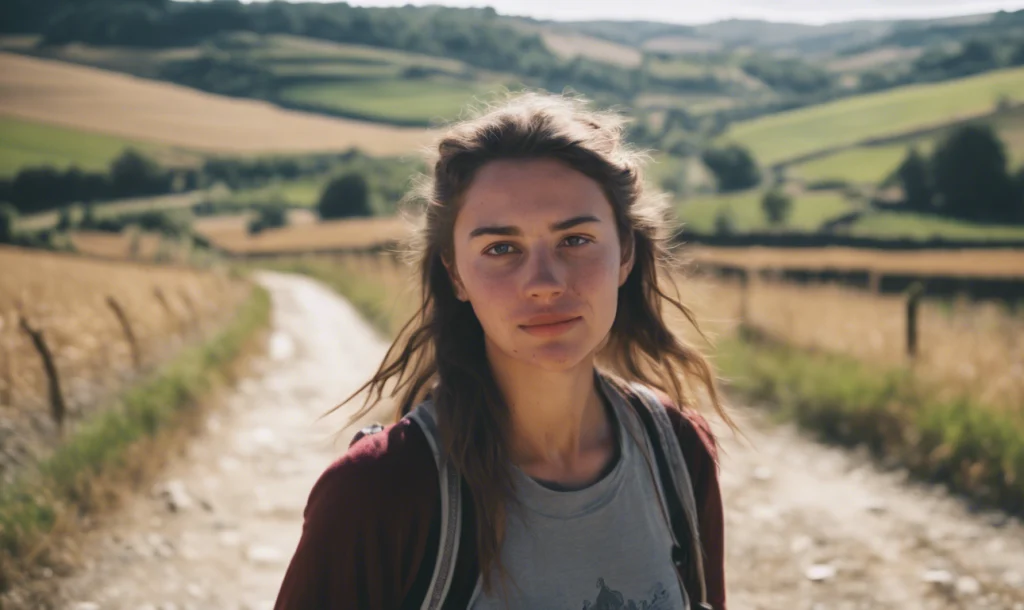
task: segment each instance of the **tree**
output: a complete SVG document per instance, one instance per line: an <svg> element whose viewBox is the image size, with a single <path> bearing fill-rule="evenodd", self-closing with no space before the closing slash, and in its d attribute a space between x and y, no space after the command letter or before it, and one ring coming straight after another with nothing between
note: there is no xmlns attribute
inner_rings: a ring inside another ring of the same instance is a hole
<svg viewBox="0 0 1024 610"><path fill-rule="evenodd" d="M906 156L895 172L897 180L902 188L905 202L910 208L920 211L933 211L933 189L927 161L918 151L915 146L908 150Z"/></svg>
<svg viewBox="0 0 1024 610"><path fill-rule="evenodd" d="M58 222L56 226L57 231L64 232L69 231L73 225L70 206L65 206L59 210Z"/></svg>
<svg viewBox="0 0 1024 610"><path fill-rule="evenodd" d="M756 186L761 178L760 171L751 153L745 148L738 145L730 145L723 148L706 150L702 156L704 163L716 176L720 193L741 190Z"/></svg>
<svg viewBox="0 0 1024 610"><path fill-rule="evenodd" d="M124 197L164 193L169 190L170 182L170 177L168 173L162 170L156 162L133 149L129 148L111 163L110 176L112 195L116 197Z"/></svg>
<svg viewBox="0 0 1024 610"><path fill-rule="evenodd" d="M1011 179L1007 171L1007 158L1003 144L989 125L967 125L954 130L937 146L932 158L931 171L938 205L943 212L949 215L975 221L1007 222L1015 220L1018 214L1013 201L1013 189Z"/></svg>
<svg viewBox="0 0 1024 610"><path fill-rule="evenodd" d="M286 226L288 222L287 209L284 205L278 202L274 202L259 209L257 216L251 219L248 226L248 231L250 235L258 234L266 229L277 228Z"/></svg>
<svg viewBox="0 0 1024 610"><path fill-rule="evenodd" d="M792 199L787 195L778 187L774 187L766 192L761 200L762 208L766 218L771 225L776 226L785 224L789 217L792 207Z"/></svg>
<svg viewBox="0 0 1024 610"><path fill-rule="evenodd" d="M714 232L718 235L731 235L736 233L736 225L731 208L727 207L723 207L716 213L714 223Z"/></svg>
<svg viewBox="0 0 1024 610"><path fill-rule="evenodd" d="M17 211L11 203L4 202L0 202L0 243L12 243L14 235L14 225L17 218Z"/></svg>
<svg viewBox="0 0 1024 610"><path fill-rule="evenodd" d="M366 180L362 174L351 172L331 180L322 193L317 208L320 219L346 218L372 215L369 200L369 189Z"/></svg>

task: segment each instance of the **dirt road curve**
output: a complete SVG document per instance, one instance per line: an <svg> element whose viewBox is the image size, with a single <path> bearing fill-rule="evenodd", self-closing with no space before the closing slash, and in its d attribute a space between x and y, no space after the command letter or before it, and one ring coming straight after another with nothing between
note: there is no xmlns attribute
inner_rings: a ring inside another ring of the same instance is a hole
<svg viewBox="0 0 1024 610"><path fill-rule="evenodd" d="M243 383L223 410L209 420L208 432L194 443L187 458L170 468L154 493L138 499L89 537L89 569L60 583L65 607L77 610L269 609L300 531L302 511L310 485L345 444L331 444L341 418L314 419L366 375L383 353L383 346L346 302L308 279L266 274L263 281L273 293L275 308L271 353L252 379ZM969 515L959 503L932 489L909 486L895 473L880 473L859 456L819 446L786 427L771 427L750 410L738 411L754 446L724 436L723 483L726 501L731 609L987 608L1024 609L1024 527L1000 515Z"/></svg>

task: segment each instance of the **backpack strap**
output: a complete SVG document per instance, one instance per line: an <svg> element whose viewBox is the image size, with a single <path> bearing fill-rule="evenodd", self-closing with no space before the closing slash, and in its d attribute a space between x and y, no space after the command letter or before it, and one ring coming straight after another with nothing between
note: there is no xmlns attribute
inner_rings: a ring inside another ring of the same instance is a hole
<svg viewBox="0 0 1024 610"><path fill-rule="evenodd" d="M438 473L441 506L438 548L432 576L421 606L421 610L441 610L450 589L455 569L462 526L462 506L461 479L453 464L442 456L438 442L439 436L432 404L428 401L417 406L405 417L420 426L434 455ZM384 429L378 424L374 424L358 431L351 443L365 436L374 434Z"/></svg>
<svg viewBox="0 0 1024 610"><path fill-rule="evenodd" d="M677 568L683 570L687 584L696 585L694 592L699 594L698 608L712 610L708 603L703 561L703 552L700 540L696 505L691 478L681 448L665 407L649 389L639 383L631 383L634 394L629 401L638 415L649 438L664 495L663 501L669 517L673 539L672 559Z"/></svg>

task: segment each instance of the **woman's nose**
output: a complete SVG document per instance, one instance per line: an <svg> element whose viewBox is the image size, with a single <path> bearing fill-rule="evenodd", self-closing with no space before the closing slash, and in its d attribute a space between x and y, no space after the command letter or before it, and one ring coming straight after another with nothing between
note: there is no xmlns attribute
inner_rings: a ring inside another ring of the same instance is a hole
<svg viewBox="0 0 1024 610"><path fill-rule="evenodd" d="M565 272L562 265L553 254L545 251L538 250L530 253L526 268L526 278L524 288L525 294L532 298L543 298L548 299L559 296L565 289Z"/></svg>

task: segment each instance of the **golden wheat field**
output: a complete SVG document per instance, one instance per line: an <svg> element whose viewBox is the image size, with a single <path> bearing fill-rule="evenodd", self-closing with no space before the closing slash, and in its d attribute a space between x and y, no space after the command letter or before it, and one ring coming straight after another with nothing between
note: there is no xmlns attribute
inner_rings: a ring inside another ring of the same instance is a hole
<svg viewBox="0 0 1024 610"><path fill-rule="evenodd" d="M851 356L872 364L895 367L911 366L925 381L951 396L967 392L982 403L1013 408L1024 408L1024 313L1015 314L995 303L955 302L951 304L923 301L918 314L918 354L912 363L906 354L906 329L905 300L897 296L884 296L833 286L802 286L753 280L747 287L747 323L793 345ZM695 312L702 330L712 339L726 337L736 330L742 318L743 291L738 282L715 281L690 275L679 275L675 277L682 302ZM335 256L329 259L339 265L339 273L357 273L382 285L393 301L387 305L411 315L410 283L407 268L386 257ZM699 346L709 347L680 315L669 316L675 330Z"/></svg>
<svg viewBox="0 0 1024 610"><path fill-rule="evenodd" d="M70 241L78 253L94 257L121 260L154 260L163 249L169 253L177 254L180 249L173 247L177 244L169 243L163 236L153 233L147 233L128 231L120 233L113 233L93 231L76 231L69 234Z"/></svg>
<svg viewBox="0 0 1024 610"><path fill-rule="evenodd" d="M1024 277L1024 251L1008 249L889 251L840 247L818 248L714 247L688 246L685 251L694 262L756 269L761 268L795 268L813 270L839 269L846 270L860 269L890 274L929 275L1000 278Z"/></svg>
<svg viewBox="0 0 1024 610"><path fill-rule="evenodd" d="M52 415L48 379L40 352L21 320L39 335L52 356L66 404L66 422L73 423L97 407L128 380L167 358L187 342L206 334L232 314L248 293L248 284L231 279L221 273L184 268L92 260L73 256L0 246L0 388L0 454L0 471L7 464L31 461L40 438L52 436L56 428ZM123 314L137 346L133 351L117 309Z"/></svg>
<svg viewBox="0 0 1024 610"><path fill-rule="evenodd" d="M256 235L248 235L245 222L236 217L225 219L204 219L196 224L196 230L218 247L233 254L245 255L264 254L281 254L354 248L366 248L391 242L405 235L408 228L404 220L396 216L388 217L374 217L322 222L310 222L301 220L295 224L283 228L264 231Z"/></svg>
<svg viewBox="0 0 1024 610"><path fill-rule="evenodd" d="M303 152L341 150L356 147L371 154L405 154L424 144L430 137L426 130L396 127L285 110L264 102L239 99L205 93L185 87L57 61L0 53L0 114L201 151L244 153L273 152Z"/></svg>

